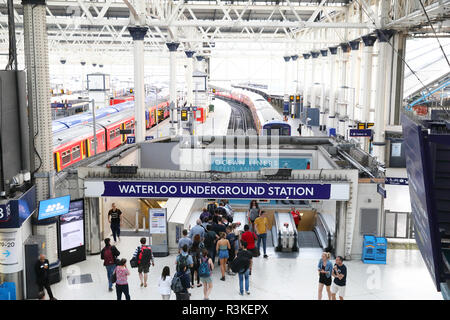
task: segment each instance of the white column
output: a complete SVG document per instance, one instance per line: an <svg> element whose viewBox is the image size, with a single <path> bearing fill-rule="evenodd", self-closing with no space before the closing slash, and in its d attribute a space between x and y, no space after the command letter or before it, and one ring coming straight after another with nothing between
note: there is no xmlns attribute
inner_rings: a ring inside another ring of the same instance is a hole
<svg viewBox="0 0 450 320"><path fill-rule="evenodd" d="M337 51L337 47L330 47L330 75L329 98L329 107L328 124L328 128L336 128L336 103L335 103L337 83L336 78L336 63Z"/></svg>
<svg viewBox="0 0 450 320"><path fill-rule="evenodd" d="M350 57L350 61L351 69L349 77L349 81L347 81L349 87L348 92L348 97L350 102L348 106L349 106L348 111L349 122L349 126L353 127L356 123L356 110L357 88L357 78L359 78L358 56L359 54L359 40L349 42L351 49Z"/></svg>
<svg viewBox="0 0 450 320"><path fill-rule="evenodd" d="M290 56L285 55L283 58L285 62L284 65L284 87L283 94L284 92L283 101L283 114L286 115L286 110L289 110L289 102L288 83L288 75L289 77L288 70L288 63L290 59Z"/></svg>
<svg viewBox="0 0 450 320"><path fill-rule="evenodd" d="M292 81L291 83L298 80L298 77L296 76L297 72L298 60L298 55L292 55L291 58L292 62L293 76ZM292 93L294 96L294 101L292 102L290 111L290 115L295 115L295 108L296 102L295 95L297 94L298 90L294 88L295 89L292 89ZM298 82L297 82L295 87L298 88ZM289 87L292 88L291 86Z"/></svg>
<svg viewBox="0 0 450 320"><path fill-rule="evenodd" d="M187 94L186 99L188 107L189 106L193 105L194 101L193 100L193 68L194 60L193 55L196 51L191 51L187 50L189 51L185 51L185 53L187 57L186 80L186 88Z"/></svg>
<svg viewBox="0 0 450 320"><path fill-rule="evenodd" d="M377 161L384 165L385 162L385 124L386 82L389 81L386 74L386 63L388 51L390 47L388 43L389 39L392 34L392 30L377 30L378 43L379 49L378 57L376 90L375 109L374 134L373 144L374 150L374 154L377 158Z"/></svg>
<svg viewBox="0 0 450 320"><path fill-rule="evenodd" d="M311 77L310 88L309 90L310 94L311 108L315 108L316 107L315 94L315 87L314 82L315 84L317 62L318 62L317 58L319 54L318 52L312 51L311 54Z"/></svg>
<svg viewBox="0 0 450 320"><path fill-rule="evenodd" d="M346 86L346 80L347 74L346 70L347 64L347 57L348 53L346 53L348 44L341 44L341 55L339 71L340 72L339 83L339 96L338 101L340 102L338 111L339 115L339 134L345 137L345 123L344 119L347 115L346 110L346 106L344 103L346 99L345 91L342 87Z"/></svg>
<svg viewBox="0 0 450 320"><path fill-rule="evenodd" d="M326 80L325 73L327 69L327 60L328 50L320 50L321 54L321 62L322 60L321 67L321 75L320 86L321 90L320 103L320 125L325 126L326 126L327 121L325 115L325 84Z"/></svg>
<svg viewBox="0 0 450 320"><path fill-rule="evenodd" d="M145 121L145 113L144 72L144 44L143 40L133 40L134 50L134 85L135 107L135 135L136 143L139 143L145 141L145 134L146 130Z"/></svg>
<svg viewBox="0 0 450 320"><path fill-rule="evenodd" d="M176 135L178 131L178 119L177 104L176 69L176 51L180 43L172 42L166 44L169 50L170 67L169 80L169 99L172 106L170 110L170 122L171 124L170 131L172 135Z"/></svg>
<svg viewBox="0 0 450 320"><path fill-rule="evenodd" d="M364 122L370 122L370 115L372 80L372 70L373 46L376 40L376 36L363 36L362 39L364 43L363 56L363 81L362 86L363 90L362 105L363 105L362 120Z"/></svg>
<svg viewBox="0 0 450 320"><path fill-rule="evenodd" d="M303 95L303 103L304 109L308 104L308 99L307 101L308 91L308 73L309 75L308 66L308 61L311 55L308 53L304 53L303 56L304 57L303 62L304 68L303 73L304 77L303 82L303 91L302 89Z"/></svg>

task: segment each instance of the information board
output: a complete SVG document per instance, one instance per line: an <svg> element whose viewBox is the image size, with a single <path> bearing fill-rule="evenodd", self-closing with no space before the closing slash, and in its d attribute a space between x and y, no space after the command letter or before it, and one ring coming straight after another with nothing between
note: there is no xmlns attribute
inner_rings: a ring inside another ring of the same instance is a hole
<svg viewBox="0 0 450 320"><path fill-rule="evenodd" d="M412 214L415 231L415 239L425 263L430 273L438 291L440 291L440 262L438 230L437 220L433 209L431 192L432 192L430 158L429 160L430 151L424 139L424 133L419 125L403 114L402 122L404 141L403 145L405 154L410 194Z"/></svg>
<svg viewBox="0 0 450 320"><path fill-rule="evenodd" d="M166 234L167 232L167 224L166 209L162 208L163 209L149 209L150 225L150 234Z"/></svg>
<svg viewBox="0 0 450 320"><path fill-rule="evenodd" d="M68 213L60 216L60 225L61 229L60 236L61 250L64 251L79 247L84 245L84 205L83 200L78 200L70 202L70 208Z"/></svg>
<svg viewBox="0 0 450 320"><path fill-rule="evenodd" d="M22 246L21 235L20 231L13 231L11 232L0 232L0 273L13 273L21 270L22 266L21 260L22 258Z"/></svg>
<svg viewBox="0 0 450 320"><path fill-rule="evenodd" d="M39 206L39 211L38 220L41 220L57 216L68 213L70 204L70 195L46 200L40 201Z"/></svg>

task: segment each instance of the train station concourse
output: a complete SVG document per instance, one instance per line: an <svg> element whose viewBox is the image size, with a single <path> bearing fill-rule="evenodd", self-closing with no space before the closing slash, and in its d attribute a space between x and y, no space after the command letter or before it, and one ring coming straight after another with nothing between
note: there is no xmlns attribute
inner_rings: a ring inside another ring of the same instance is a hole
<svg viewBox="0 0 450 320"><path fill-rule="evenodd" d="M6 0L0 3L0 61L6 66L0 76L0 300L15 300L42 305L63 307L93 302L115 311L121 300L147 301L149 307L161 307L172 318L201 315L213 318L249 315L273 318L306 302L360 300L373 309L373 300L448 300L450 296L450 61L450 7L447 1L319 0L231 0L68 0ZM346 316L346 309L330 309L329 316ZM163 300L174 300L173 309L161 304Z"/></svg>

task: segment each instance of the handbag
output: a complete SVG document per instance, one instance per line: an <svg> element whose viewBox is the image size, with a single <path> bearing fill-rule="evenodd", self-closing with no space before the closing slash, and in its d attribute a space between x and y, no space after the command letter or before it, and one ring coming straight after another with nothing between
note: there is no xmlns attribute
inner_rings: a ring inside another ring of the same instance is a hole
<svg viewBox="0 0 450 320"><path fill-rule="evenodd" d="M136 257L134 257L130 260L130 264L131 268L137 268L138 266L138 262Z"/></svg>
<svg viewBox="0 0 450 320"><path fill-rule="evenodd" d="M111 277L111 283L116 283L117 279L117 276L115 271L114 271Z"/></svg>

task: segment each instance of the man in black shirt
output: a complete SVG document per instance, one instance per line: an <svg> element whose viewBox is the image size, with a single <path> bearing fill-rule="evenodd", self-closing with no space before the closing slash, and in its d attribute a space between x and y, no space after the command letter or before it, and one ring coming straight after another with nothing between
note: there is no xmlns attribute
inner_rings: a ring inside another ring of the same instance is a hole
<svg viewBox="0 0 450 320"><path fill-rule="evenodd" d="M346 267L343 263L343 259L341 256L337 256L339 257L336 257L336 263L333 268L332 275L334 278L334 280L331 287L332 299L332 300L336 300L336 293L340 294L339 295L340 300L344 300L346 283L347 271Z"/></svg>
<svg viewBox="0 0 450 320"><path fill-rule="evenodd" d="M217 223L213 223L212 226L212 231L217 232L215 233L220 234L220 232L226 232L226 227L223 223L222 218L221 216L217 216Z"/></svg>
<svg viewBox="0 0 450 320"><path fill-rule="evenodd" d="M248 295L250 294L249 287L249 276L251 275L252 265L252 261L253 255L247 249L247 242L241 240L241 248L238 252L235 259L241 261L242 265L238 273L239 279L240 295L244 295L244 279L245 281L245 291Z"/></svg>
<svg viewBox="0 0 450 320"><path fill-rule="evenodd" d="M45 297L44 288L46 289L49 296L50 300L56 300L53 295L50 287L48 275L49 267L49 262L46 258L45 255L41 254L35 266L35 268L37 279L37 283L39 287L40 297L41 300Z"/></svg>
<svg viewBox="0 0 450 320"><path fill-rule="evenodd" d="M116 208L116 207L115 203L112 203L112 208L108 213L108 220L110 224L113 237L115 242L117 241L117 237L120 242L120 227L122 223L122 213L120 209Z"/></svg>

